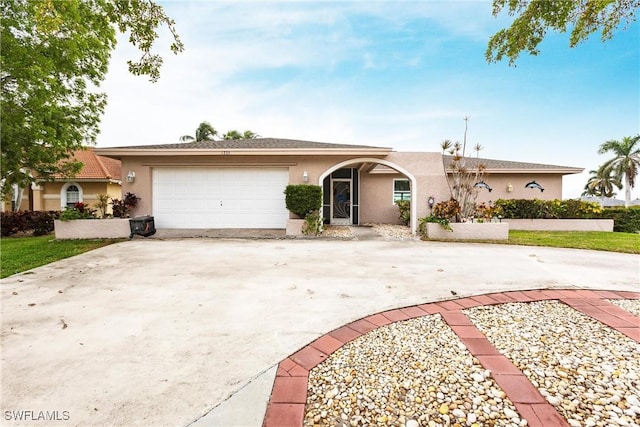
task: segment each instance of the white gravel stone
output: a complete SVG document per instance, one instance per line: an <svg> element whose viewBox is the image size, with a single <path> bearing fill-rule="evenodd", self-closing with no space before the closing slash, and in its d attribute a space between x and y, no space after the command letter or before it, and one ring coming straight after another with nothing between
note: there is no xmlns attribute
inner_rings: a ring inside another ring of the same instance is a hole
<svg viewBox="0 0 640 427"><path fill-rule="evenodd" d="M412 235L410 227L402 225L392 224L382 224L374 223L372 224L365 224L365 225L373 227L374 231L379 235L387 240L414 240L418 238Z"/></svg>
<svg viewBox="0 0 640 427"><path fill-rule="evenodd" d="M383 425L404 426L415 420L421 426L437 426L458 424L467 425L469 420L477 420L478 425L517 426L520 420L515 407L509 399L491 397L492 390L501 391L490 375L466 349L438 314L392 324L376 329L343 346L309 373L308 393L304 425ZM327 399L327 392L338 390L335 399ZM343 379L350 375L353 379L348 385ZM482 382L475 382L471 376L479 377ZM504 414L515 414L515 420ZM341 414L348 414L346 421Z"/></svg>
<svg viewBox="0 0 640 427"><path fill-rule="evenodd" d="M629 414L637 401L627 396L640 396L640 384L638 378L640 371L640 344L599 322L557 301L542 301L531 303L517 303L478 307L463 311L501 353L507 356L534 384L538 384L541 392L546 398L568 421L571 426L592 425L596 426L619 425L640 426L640 421L637 416ZM540 350L531 352L532 347Z"/></svg>
<svg viewBox="0 0 640 427"><path fill-rule="evenodd" d="M322 237L333 238L342 238L347 239L355 237L349 227L343 226L336 226L326 225L323 230L321 234Z"/></svg>

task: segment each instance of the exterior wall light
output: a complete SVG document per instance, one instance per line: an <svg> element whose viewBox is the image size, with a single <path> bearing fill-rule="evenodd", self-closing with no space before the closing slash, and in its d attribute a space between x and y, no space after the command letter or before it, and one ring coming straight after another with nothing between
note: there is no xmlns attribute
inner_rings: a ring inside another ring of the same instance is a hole
<svg viewBox="0 0 640 427"><path fill-rule="evenodd" d="M513 191L513 185L510 183L508 183L506 187L506 191L510 193L511 192Z"/></svg>
<svg viewBox="0 0 640 427"><path fill-rule="evenodd" d="M308 182L309 180L308 172L305 170L302 175L302 178L303 182Z"/></svg>
<svg viewBox="0 0 640 427"><path fill-rule="evenodd" d="M130 170L126 176L126 182L131 183L133 183L135 180L135 172L131 171Z"/></svg>
<svg viewBox="0 0 640 427"><path fill-rule="evenodd" d="M427 202L428 202L429 209L432 209L434 205L435 201L434 197L432 196L429 197Z"/></svg>

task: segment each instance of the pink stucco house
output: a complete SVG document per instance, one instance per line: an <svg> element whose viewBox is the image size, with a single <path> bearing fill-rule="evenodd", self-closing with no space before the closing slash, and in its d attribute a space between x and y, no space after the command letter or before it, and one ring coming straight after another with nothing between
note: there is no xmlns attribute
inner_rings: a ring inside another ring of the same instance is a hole
<svg viewBox="0 0 640 427"><path fill-rule="evenodd" d="M122 191L135 193L141 199L135 215L153 215L158 229L275 228L284 230L291 215L285 207L283 190L289 184L315 184L323 187L323 215L331 225L352 225L368 223L398 223L398 209L394 202L399 199L411 199L412 230L416 230L417 218L429 215L428 198L433 197L436 203L451 198L445 174L446 156L436 152L398 152L386 147L338 144L273 138L261 138L248 140L208 141L171 144L104 148L95 148L97 154L121 161ZM479 188L478 202L507 198L526 198L553 199L562 197L562 176L582 172L581 168L484 159L489 175L485 182L492 188ZM534 180L540 187L528 188L524 186Z"/></svg>

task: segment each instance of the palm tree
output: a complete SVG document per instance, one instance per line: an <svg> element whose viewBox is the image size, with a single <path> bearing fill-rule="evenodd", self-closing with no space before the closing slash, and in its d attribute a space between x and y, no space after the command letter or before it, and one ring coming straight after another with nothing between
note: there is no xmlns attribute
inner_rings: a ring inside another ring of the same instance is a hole
<svg viewBox="0 0 640 427"><path fill-rule="evenodd" d="M633 137L625 137L620 141L614 140L610 140L602 144L597 153L604 154L609 152L613 153L615 157L605 162L600 168L609 169L620 181L624 175L625 199L625 207L629 207L631 199L631 190L635 185L635 178L638 174L640 170L640 146L637 145L640 141L640 134Z"/></svg>
<svg viewBox="0 0 640 427"><path fill-rule="evenodd" d="M249 130L243 131L245 132L241 134L239 131L235 130L231 130L229 131L223 135L223 139L226 140L252 139L256 139L259 135Z"/></svg>
<svg viewBox="0 0 640 427"><path fill-rule="evenodd" d="M188 135L184 135L180 137L180 141L194 141L198 142L203 141L210 141L214 140L214 137L218 135L217 131L210 123L206 122L202 122L198 127L195 132L195 136Z"/></svg>
<svg viewBox="0 0 640 427"><path fill-rule="evenodd" d="M249 130L245 130L245 131L243 134L243 139L255 139L259 137L260 136L256 133Z"/></svg>
<svg viewBox="0 0 640 427"><path fill-rule="evenodd" d="M584 188L583 196L595 196L601 198L601 205L604 206L604 198L610 198L615 196L614 187L621 189L622 187L621 179L612 174L612 170L601 167L597 170L592 170L588 172L592 175L589 178L587 183Z"/></svg>

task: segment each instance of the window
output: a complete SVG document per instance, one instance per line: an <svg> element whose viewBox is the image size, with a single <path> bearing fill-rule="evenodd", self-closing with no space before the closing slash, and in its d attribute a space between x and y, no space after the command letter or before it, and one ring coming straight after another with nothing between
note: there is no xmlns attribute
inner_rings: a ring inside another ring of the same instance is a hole
<svg viewBox="0 0 640 427"><path fill-rule="evenodd" d="M401 200L405 200L409 201L411 198L410 181L407 179L394 179L393 183L394 187L393 196L393 202Z"/></svg>
<svg viewBox="0 0 640 427"><path fill-rule="evenodd" d="M71 185L67 187L66 194L66 206L69 207L73 207L79 200L79 190L77 186L75 185Z"/></svg>
<svg viewBox="0 0 640 427"><path fill-rule="evenodd" d="M83 191L81 186L77 183L71 182L63 185L60 192L60 196L61 208L63 209L67 207L72 208L77 202L81 202L83 198Z"/></svg>

